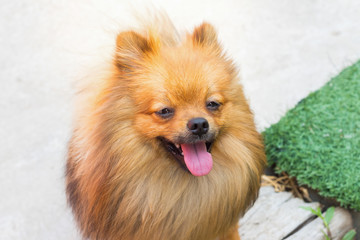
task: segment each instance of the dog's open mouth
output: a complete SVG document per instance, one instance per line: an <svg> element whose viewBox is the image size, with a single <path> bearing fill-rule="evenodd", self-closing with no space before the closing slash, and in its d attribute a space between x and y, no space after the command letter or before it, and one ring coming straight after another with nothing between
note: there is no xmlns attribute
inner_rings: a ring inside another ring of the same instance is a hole
<svg viewBox="0 0 360 240"><path fill-rule="evenodd" d="M195 176L202 176L206 175L211 171L213 163L212 157L210 153L213 143L214 142L203 142L189 143L177 144L170 141L162 137L158 139L160 139L163 143L165 147L183 167Z"/></svg>

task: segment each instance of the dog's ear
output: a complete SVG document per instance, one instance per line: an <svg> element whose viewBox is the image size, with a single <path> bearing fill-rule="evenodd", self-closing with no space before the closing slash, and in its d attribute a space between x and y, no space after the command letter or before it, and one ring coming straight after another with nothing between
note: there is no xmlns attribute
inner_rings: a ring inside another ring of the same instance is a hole
<svg viewBox="0 0 360 240"><path fill-rule="evenodd" d="M204 22L199 26L194 29L192 36L192 40L194 45L205 46L215 47L218 46L218 42L216 30L215 29L211 24Z"/></svg>
<svg viewBox="0 0 360 240"><path fill-rule="evenodd" d="M129 31L125 32L121 32L117 37L116 44L116 49L115 62L119 69L127 71L131 71L135 67L136 67L140 64L142 59L148 54L154 51L154 42L148 39L133 31Z"/></svg>

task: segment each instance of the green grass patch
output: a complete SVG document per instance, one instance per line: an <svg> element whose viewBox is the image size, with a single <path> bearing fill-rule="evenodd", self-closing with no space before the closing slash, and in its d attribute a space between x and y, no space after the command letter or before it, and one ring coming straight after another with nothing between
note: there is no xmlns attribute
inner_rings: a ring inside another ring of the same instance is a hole
<svg viewBox="0 0 360 240"><path fill-rule="evenodd" d="M296 177L299 184L304 184L318 190L320 195L337 199L342 206L354 209L360 210L360 61L340 72L338 76L332 79L324 86L301 101L282 118L278 123L271 126L263 132L267 158L270 165L276 164L276 170L280 172L285 171L290 175Z"/></svg>

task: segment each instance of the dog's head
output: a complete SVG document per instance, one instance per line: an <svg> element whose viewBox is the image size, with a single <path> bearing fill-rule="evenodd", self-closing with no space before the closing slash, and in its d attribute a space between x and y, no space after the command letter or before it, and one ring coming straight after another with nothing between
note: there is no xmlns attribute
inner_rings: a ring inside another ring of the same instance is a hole
<svg viewBox="0 0 360 240"><path fill-rule="evenodd" d="M172 41L155 34L150 33L144 36L132 31L120 33L117 38L117 48L115 60L115 64L120 71L120 77L123 78L124 91L127 91L135 107L134 119L133 123L137 130L143 134L144 138L155 139L164 146L166 150L178 160L195 176L200 176L208 174L212 167L211 148L222 130L228 126L233 108L235 95L239 94L236 75L238 75L231 61L225 57L218 42L216 32L210 24L204 23L198 27L181 42Z"/></svg>

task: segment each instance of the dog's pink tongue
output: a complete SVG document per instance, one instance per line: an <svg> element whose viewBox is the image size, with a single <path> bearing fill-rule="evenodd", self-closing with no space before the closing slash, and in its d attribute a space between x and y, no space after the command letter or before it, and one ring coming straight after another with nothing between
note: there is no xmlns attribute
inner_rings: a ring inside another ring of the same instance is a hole
<svg viewBox="0 0 360 240"><path fill-rule="evenodd" d="M213 162L211 154L207 152L206 145L203 141L198 143L192 144L181 144L181 146L184 156L185 163L190 172L195 176L201 176L206 175L210 172L212 168Z"/></svg>

